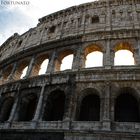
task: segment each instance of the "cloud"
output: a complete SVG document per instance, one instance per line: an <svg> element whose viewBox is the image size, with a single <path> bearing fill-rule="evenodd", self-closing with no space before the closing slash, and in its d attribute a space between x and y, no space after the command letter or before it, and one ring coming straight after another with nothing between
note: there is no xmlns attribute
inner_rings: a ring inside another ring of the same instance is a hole
<svg viewBox="0 0 140 140"><path fill-rule="evenodd" d="M16 0L19 1L28 1L29 3L28 5L10 4L5 4L0 3L0 45L8 38L16 32L17 32L20 34L24 33L26 31L30 28L32 28L37 25L38 21L38 19L42 17L52 13L69 7L80 4L80 3L84 3L94 1L92 0ZM5 1L11 1L9 0L0 0L0 2Z"/></svg>
<svg viewBox="0 0 140 140"><path fill-rule="evenodd" d="M24 13L25 12L19 9L21 8L10 8L6 7L8 8L2 8L0 12L0 44L1 44L8 38L16 32L18 32L20 34L24 33L26 31L30 28L34 26L36 26L37 22L33 17L33 19Z"/></svg>

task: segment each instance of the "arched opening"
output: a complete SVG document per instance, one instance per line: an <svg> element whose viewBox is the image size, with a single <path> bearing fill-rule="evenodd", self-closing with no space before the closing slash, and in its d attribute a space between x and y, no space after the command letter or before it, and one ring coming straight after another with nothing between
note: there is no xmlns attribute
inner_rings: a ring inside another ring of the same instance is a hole
<svg viewBox="0 0 140 140"><path fill-rule="evenodd" d="M31 121L33 119L37 103L37 96L35 95L31 95L33 94L29 95L25 97L22 98L20 104L19 110L18 121Z"/></svg>
<svg viewBox="0 0 140 140"><path fill-rule="evenodd" d="M11 110L14 102L14 98L13 97L9 97L5 99L4 99L1 104L0 107L0 122L3 122L8 120L10 115Z"/></svg>
<svg viewBox="0 0 140 140"><path fill-rule="evenodd" d="M40 75L47 73L46 72L46 71L48 64L49 60L47 59L45 59L42 63L40 67L39 74Z"/></svg>
<svg viewBox="0 0 140 140"><path fill-rule="evenodd" d="M79 121L99 121L100 119L100 99L98 95L92 94L90 94L85 97L84 98L82 101L80 109Z"/></svg>
<svg viewBox="0 0 140 140"><path fill-rule="evenodd" d="M66 50L62 52L61 52L58 57L55 61L55 71L59 71L68 69L72 69L73 57L73 51L71 50Z"/></svg>
<svg viewBox="0 0 140 140"><path fill-rule="evenodd" d="M22 71L22 73L20 77L20 79L23 79L26 75L28 68L28 66L26 66Z"/></svg>
<svg viewBox="0 0 140 140"><path fill-rule="evenodd" d="M114 64L117 65L135 65L133 54L131 51L127 50L120 50L115 53Z"/></svg>
<svg viewBox="0 0 140 140"><path fill-rule="evenodd" d="M73 54L71 54L63 58L62 63L60 68L61 72L63 70L69 69L72 69L73 58Z"/></svg>
<svg viewBox="0 0 140 140"><path fill-rule="evenodd" d="M42 53L38 55L33 66L31 76L35 76L45 74L46 73L49 61L49 55L45 53Z"/></svg>
<svg viewBox="0 0 140 140"><path fill-rule="evenodd" d="M104 66L103 65L103 54L101 48L96 45L91 45L85 49L85 68L96 67Z"/></svg>
<svg viewBox="0 0 140 140"><path fill-rule="evenodd" d="M140 122L139 106L139 104L136 98L131 94L130 95L130 91L125 90L124 92L117 97L115 104L115 121L120 122Z"/></svg>
<svg viewBox="0 0 140 140"><path fill-rule="evenodd" d="M98 51L94 51L94 52L88 54L86 58L85 66L86 68L93 67L98 67L103 66L103 53Z"/></svg>
<svg viewBox="0 0 140 140"><path fill-rule="evenodd" d="M65 95L63 91L58 90L53 92L48 96L48 98L46 104L44 115L43 119L46 121L54 121L63 120L64 111L65 101Z"/></svg>
<svg viewBox="0 0 140 140"><path fill-rule="evenodd" d="M120 43L120 44L116 46L115 50L114 65L135 65L135 62L133 54L134 51L133 48L130 46L131 45L126 42L122 42L124 43Z"/></svg>
<svg viewBox="0 0 140 140"><path fill-rule="evenodd" d="M25 77L27 72L30 60L28 59L24 60L23 60L19 63L18 64L18 65L15 72L14 73L13 79L14 78L16 80L21 79Z"/></svg>

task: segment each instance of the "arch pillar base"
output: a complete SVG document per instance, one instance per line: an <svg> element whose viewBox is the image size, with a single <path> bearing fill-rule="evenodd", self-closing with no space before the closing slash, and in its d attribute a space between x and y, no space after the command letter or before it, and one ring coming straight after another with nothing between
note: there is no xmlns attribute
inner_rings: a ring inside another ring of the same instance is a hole
<svg viewBox="0 0 140 140"><path fill-rule="evenodd" d="M111 131L111 121L109 120L104 120L102 123L102 129L107 131Z"/></svg>

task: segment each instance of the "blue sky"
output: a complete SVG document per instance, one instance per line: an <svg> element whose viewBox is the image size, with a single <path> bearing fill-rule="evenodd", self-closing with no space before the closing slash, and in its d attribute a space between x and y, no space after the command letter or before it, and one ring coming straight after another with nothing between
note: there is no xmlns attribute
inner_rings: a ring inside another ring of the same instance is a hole
<svg viewBox="0 0 140 140"><path fill-rule="evenodd" d="M12 0L11 1L17 1L21 2L26 1L30 4L25 5L13 4L4 4L1 2L10 1L11 0L9 0L0 0L0 45L5 42L7 38L8 38L12 35L17 32L17 33L21 34L32 28L36 26L38 22L38 19L49 14L66 8L83 3L95 1L93 0Z"/></svg>

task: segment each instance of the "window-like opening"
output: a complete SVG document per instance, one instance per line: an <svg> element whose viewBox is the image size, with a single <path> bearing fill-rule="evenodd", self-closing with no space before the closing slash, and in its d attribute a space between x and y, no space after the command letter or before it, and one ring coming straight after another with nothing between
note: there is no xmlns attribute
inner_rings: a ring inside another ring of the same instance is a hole
<svg viewBox="0 0 140 140"><path fill-rule="evenodd" d="M127 50L120 50L115 53L114 64L117 65L135 65L133 54L131 51Z"/></svg>
<svg viewBox="0 0 140 140"><path fill-rule="evenodd" d="M100 100L99 96L92 94L88 95L82 100L82 101L80 109L79 121L99 121L100 119Z"/></svg>
<svg viewBox="0 0 140 140"><path fill-rule="evenodd" d="M82 22L82 18L79 17L78 20L78 27L80 27Z"/></svg>
<svg viewBox="0 0 140 140"><path fill-rule="evenodd" d="M13 78L16 80L24 78L26 75L29 64L30 61L27 57L26 60L24 60L20 61L17 65L16 71L14 73Z"/></svg>
<svg viewBox="0 0 140 140"><path fill-rule="evenodd" d="M92 67L98 67L103 66L103 53L98 51L94 51L94 52L89 53L86 57L85 67L87 68Z"/></svg>
<svg viewBox="0 0 140 140"><path fill-rule="evenodd" d="M112 10L112 17L115 18L116 12L115 14L115 10Z"/></svg>
<svg viewBox="0 0 140 140"><path fill-rule="evenodd" d="M49 59L47 58L49 58L48 54L44 53L39 54L36 58L35 63L33 66L31 76L35 76L45 74L47 72L48 62L49 64Z"/></svg>
<svg viewBox="0 0 140 140"><path fill-rule="evenodd" d="M31 121L33 119L37 103L37 96L36 95L32 96L34 95L28 95L27 97L23 97L21 100L19 110L19 116L18 121Z"/></svg>
<svg viewBox="0 0 140 140"><path fill-rule="evenodd" d="M60 69L61 70L72 69L73 58L73 54L72 54L70 55L69 55L63 58L62 63Z"/></svg>
<svg viewBox="0 0 140 140"><path fill-rule="evenodd" d="M89 46L85 48L84 53L85 63L84 61L85 68L94 67L103 66L103 55L101 47L95 44L91 45L89 45Z"/></svg>
<svg viewBox="0 0 140 140"><path fill-rule="evenodd" d="M40 67L39 74L39 75L47 73L46 72L46 71L48 64L49 60L47 59L45 59L42 63Z"/></svg>
<svg viewBox="0 0 140 140"><path fill-rule="evenodd" d="M129 91L127 91L128 93L124 92L126 93L120 95L120 96L117 97L115 105L115 121L120 122L140 122L139 106L138 102L136 98L130 94L129 93Z"/></svg>
<svg viewBox="0 0 140 140"><path fill-rule="evenodd" d="M51 28L50 26L49 33L54 33L56 28L57 27L53 26Z"/></svg>
<svg viewBox="0 0 140 140"><path fill-rule="evenodd" d="M119 43L115 48L115 54L114 61L114 65L134 65L135 63L135 61L133 55L134 51L130 44L126 42L121 42L123 43Z"/></svg>
<svg viewBox="0 0 140 140"><path fill-rule="evenodd" d="M94 24L95 23L99 23L99 17L97 16L93 16L91 19L91 23Z"/></svg>
<svg viewBox="0 0 140 140"><path fill-rule="evenodd" d="M22 43L22 41L21 39L18 43L18 47L20 47Z"/></svg>
<svg viewBox="0 0 140 140"><path fill-rule="evenodd" d="M28 68L28 66L26 66L22 71L22 73L20 77L20 79L23 79L26 75Z"/></svg>
<svg viewBox="0 0 140 140"><path fill-rule="evenodd" d="M65 95L63 91L58 90L53 92L52 92L48 97L46 104L44 115L44 117L43 117L45 121L54 121L63 120L64 111L65 101Z"/></svg>
<svg viewBox="0 0 140 140"><path fill-rule="evenodd" d="M74 21L74 20L72 18L71 23L72 25Z"/></svg>
<svg viewBox="0 0 140 140"><path fill-rule="evenodd" d="M3 122L8 120L10 115L10 114L14 101L13 97L9 97L9 98L4 99L4 102L3 100L0 106L0 122Z"/></svg>
<svg viewBox="0 0 140 140"><path fill-rule="evenodd" d="M73 51L71 50L66 50L62 52L58 55L58 56L55 61L55 71L66 70L67 69L71 69L72 67L73 59L74 55L73 57Z"/></svg>

